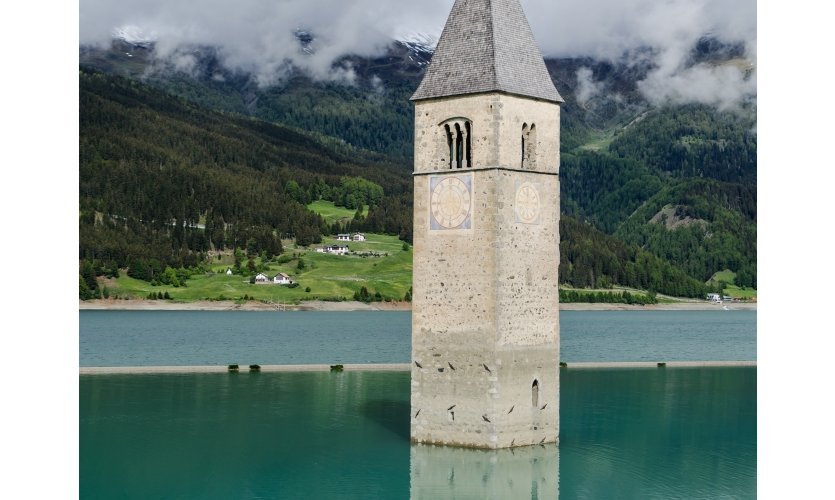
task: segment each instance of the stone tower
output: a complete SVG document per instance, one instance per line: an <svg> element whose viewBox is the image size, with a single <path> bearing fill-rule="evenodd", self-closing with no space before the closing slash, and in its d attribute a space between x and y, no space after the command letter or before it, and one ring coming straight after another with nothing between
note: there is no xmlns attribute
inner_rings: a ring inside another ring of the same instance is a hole
<svg viewBox="0 0 835 500"><path fill-rule="evenodd" d="M559 261L559 131L561 98L551 80L518 0L456 0L427 72L412 99L415 103L414 243L412 338L411 437L413 442L484 448L503 448L559 441L559 385L558 267Z"/></svg>

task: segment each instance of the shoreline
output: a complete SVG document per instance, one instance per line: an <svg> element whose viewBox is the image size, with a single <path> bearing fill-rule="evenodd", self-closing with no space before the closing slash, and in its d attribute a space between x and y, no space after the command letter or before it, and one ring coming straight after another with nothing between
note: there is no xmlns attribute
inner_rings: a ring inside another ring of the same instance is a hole
<svg viewBox="0 0 835 500"><path fill-rule="evenodd" d="M222 365L212 366L151 366L129 367L79 367L79 375L109 375L128 374L133 375L217 373L229 373L228 367ZM646 368L661 369L656 362L577 362L568 364L563 369L623 369ZM718 367L757 367L757 361L679 361L677 362L667 362L663 368L695 368ZM390 363L388 364L343 364L343 371L406 372L411 371L411 363ZM309 365L261 365L258 371L262 373L279 372L289 373L312 372L330 372L330 365L319 364ZM239 369L239 374L250 372L248 366L242 365Z"/></svg>
<svg viewBox="0 0 835 500"><path fill-rule="evenodd" d="M148 300L130 300L97 299L86 301L79 300L79 310L142 311L317 311L340 312L365 311L411 311L411 302L379 302L367 303L352 301L337 302L319 301L308 301L295 305L288 304L281 306L254 301L250 301L240 304L233 301L213 301L175 302ZM683 302L656 304L643 306L637 305L589 303L572 303L560 304L559 311L720 311L724 310L735 311L742 310L757 311L757 303L734 303L718 304L706 301Z"/></svg>

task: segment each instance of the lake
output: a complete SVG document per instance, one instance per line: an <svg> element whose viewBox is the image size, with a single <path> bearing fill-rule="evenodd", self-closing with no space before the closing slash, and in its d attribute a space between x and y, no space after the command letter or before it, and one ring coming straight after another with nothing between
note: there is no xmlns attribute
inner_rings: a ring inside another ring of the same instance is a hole
<svg viewBox="0 0 835 500"><path fill-rule="evenodd" d="M79 311L79 362L82 367L105 366L180 366L241 364L324 364L409 363L411 346L411 312L327 312L141 311ZM756 361L756 311L717 311L561 311L560 316L561 338L561 360L566 362L607 361Z"/></svg>
<svg viewBox="0 0 835 500"><path fill-rule="evenodd" d="M409 445L409 372L275 373L80 376L79 409L79 498L172 499L345 498L415 499L462 498L600 499L605 498L756 498L756 367L714 368L562 370L560 445L493 452Z"/></svg>
<svg viewBox="0 0 835 500"><path fill-rule="evenodd" d="M79 498L253 499L264 498L475 498L587 499L610 498L756 498L757 392L755 367L616 369L569 369L560 370L560 446L538 446L493 452L413 445L409 443L409 372L201 373L158 375L81 375L79 379ZM409 363L410 351L410 312L259 312L79 311L79 360L81 366L127 366L259 364ZM563 361L756 361L756 311L562 311L560 317Z"/></svg>

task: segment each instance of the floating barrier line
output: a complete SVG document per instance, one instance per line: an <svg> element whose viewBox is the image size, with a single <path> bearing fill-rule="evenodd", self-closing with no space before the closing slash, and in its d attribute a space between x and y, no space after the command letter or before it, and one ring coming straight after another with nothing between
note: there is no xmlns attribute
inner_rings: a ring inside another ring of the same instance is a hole
<svg viewBox="0 0 835 500"><path fill-rule="evenodd" d="M661 360L648 362L569 362L560 369L597 369L620 368L667 368L732 367L757 367L757 361L666 361ZM209 373L229 373L229 365L209 365L205 366L150 366L128 367L79 367L79 375L145 374ZM260 365L258 372L329 372L334 365L322 364L311 364L307 365ZM408 363L397 363L393 364L343 364L343 371L411 371L412 365ZM246 376L248 364L241 364L240 374Z"/></svg>

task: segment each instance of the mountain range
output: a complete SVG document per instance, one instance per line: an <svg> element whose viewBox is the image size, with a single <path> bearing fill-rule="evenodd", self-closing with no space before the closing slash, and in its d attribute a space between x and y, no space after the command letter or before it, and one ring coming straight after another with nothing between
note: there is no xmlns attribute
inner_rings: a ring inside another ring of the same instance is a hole
<svg viewBox="0 0 835 500"><path fill-rule="evenodd" d="M335 229L303 208L315 198L346 196L344 180L361 178L383 187L385 198L372 206L367 218L351 222L357 228L396 234L411 241L411 180L413 108L409 100L432 56L432 39L395 40L381 57L344 56L334 63L340 78L318 80L291 67L277 85L261 86L253 75L225 68L218 48L194 47L187 49L192 63L185 69L155 55L155 42L123 32L108 48L80 47L81 187L81 259L123 263L139 256L185 263L182 257L227 244L242 245L271 229L312 241ZM652 59L629 54L619 61L578 58L546 58L546 67L562 96L561 177L564 246L560 282L582 288L626 283L630 280L590 249L581 249L573 241L608 241L602 246L630 248L629 259L658 259L670 267L659 279L643 280L656 290L679 271L701 285L724 268L735 272L737 284L756 287L756 96L749 96L727 110L696 103L655 102L644 94L641 83L653 69ZM739 68L748 75L753 71L739 46L704 37L692 50L688 65ZM167 224L183 225L185 232L207 219L223 221L224 235L175 235ZM127 237L118 224L102 222L102 213L132 221ZM300 51L309 47L313 33L296 31ZM694 296L705 291L691 284L677 286L679 294ZM241 201L243 192L259 201L249 206ZM108 249L106 241L120 241L120 250ZM270 210L293 216L269 215Z"/></svg>

